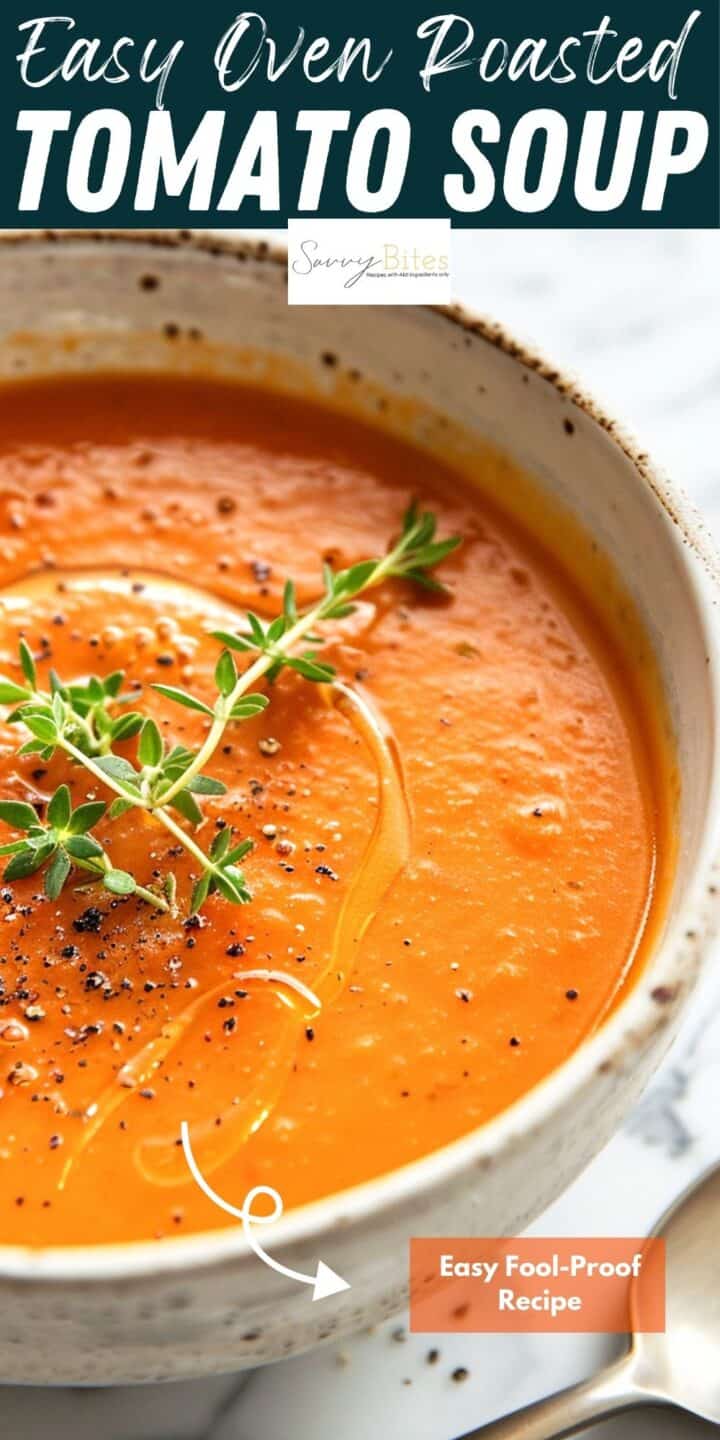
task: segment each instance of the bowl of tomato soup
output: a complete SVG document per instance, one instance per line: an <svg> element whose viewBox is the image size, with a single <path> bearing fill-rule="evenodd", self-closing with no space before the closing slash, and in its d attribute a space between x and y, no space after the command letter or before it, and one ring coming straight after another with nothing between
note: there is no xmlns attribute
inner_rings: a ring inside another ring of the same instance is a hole
<svg viewBox="0 0 720 1440"><path fill-rule="evenodd" d="M403 1306L411 1236L516 1234L557 1195L608 1139L664 1053L693 982L712 926L717 808L715 644L712 556L682 502L630 439L569 381L494 325L456 309L287 307L285 260L265 247L164 233L9 237L0 249L0 843L3 849L0 968L0 1373L5 1381L93 1384L188 1377L259 1365L372 1323ZM263 1264L245 1237L241 1210L254 1191L261 1216L277 1195L277 1218L261 1239L282 1270ZM317 1304L297 1276L314 1276L320 1260L348 1283Z"/></svg>

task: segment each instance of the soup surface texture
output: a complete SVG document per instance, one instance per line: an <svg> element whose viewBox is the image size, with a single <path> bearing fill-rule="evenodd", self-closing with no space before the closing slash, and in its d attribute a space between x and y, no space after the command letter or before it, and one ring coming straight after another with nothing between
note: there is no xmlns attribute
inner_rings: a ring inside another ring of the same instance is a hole
<svg viewBox="0 0 720 1440"><path fill-rule="evenodd" d="M242 630L248 607L268 619L279 611L285 579L295 578L300 606L318 596L323 558L339 568L386 551L411 496L437 514L439 535L461 534L464 544L440 566L446 597L394 579L361 597L354 614L324 626L324 652L346 688L330 690L286 670L272 687L267 711L228 729L208 771L227 785L227 795L208 799L196 840L206 851L224 820L255 845L242 867L254 898L242 907L212 895L198 919L173 918L132 897L115 899L78 872L55 901L45 897L37 874L0 889L0 1243L81 1244L179 1235L228 1223L191 1180L177 1135L187 1119L199 1163L217 1191L238 1206L251 1185L270 1184L290 1207L376 1176L451 1141L501 1111L564 1060L605 1016L642 952L668 853L665 791L644 699L591 602L576 591L555 559L449 467L380 431L302 402L212 381L107 377L28 382L0 390L0 672L19 681L18 639L25 636L45 687L51 667L66 681L123 669L134 700L175 744L198 746L210 722L149 688L153 682L180 685L212 703L219 646L209 629ZM117 863L147 885L172 867L184 905L197 865L147 813L134 809L95 831ZM68 757L16 756L22 732L0 723L1 796L43 805L64 780L75 803L111 795ZM320 1010L291 985L246 976L272 968L316 992ZM504 462L488 458L486 479L502 488ZM18 838L4 823L0 841Z"/></svg>

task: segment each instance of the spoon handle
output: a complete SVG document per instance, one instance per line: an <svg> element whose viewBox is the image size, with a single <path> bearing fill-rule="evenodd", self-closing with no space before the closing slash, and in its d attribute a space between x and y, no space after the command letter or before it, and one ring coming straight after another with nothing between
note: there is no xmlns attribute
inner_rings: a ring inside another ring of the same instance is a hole
<svg viewBox="0 0 720 1440"><path fill-rule="evenodd" d="M647 1403L649 1398L634 1382L630 1357L626 1357L590 1380L578 1384L520 1410L505 1418L468 1432L457 1440L559 1440L601 1420L609 1415L626 1410L639 1403Z"/></svg>

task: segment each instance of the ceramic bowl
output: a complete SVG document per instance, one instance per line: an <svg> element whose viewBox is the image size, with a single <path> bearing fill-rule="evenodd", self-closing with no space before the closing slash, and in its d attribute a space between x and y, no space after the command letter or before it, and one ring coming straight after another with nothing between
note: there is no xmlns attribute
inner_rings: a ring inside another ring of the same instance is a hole
<svg viewBox="0 0 720 1440"><path fill-rule="evenodd" d="M712 869L718 830L718 701L713 587L697 552L707 550L699 525L644 455L573 384L492 324L459 311L412 307L288 308L284 259L261 245L225 244L187 234L8 235L0 247L0 377L109 367L188 370L209 367L247 380L280 375L290 389L307 389L359 411L414 432L417 443L468 455L488 441L526 468L553 506L580 523L577 563L590 566L604 553L636 605L650 640L676 741L681 788L677 869L666 917L648 967L609 1021L559 1069L493 1122L410 1166L286 1215L273 1232L272 1254L299 1271L313 1272L319 1258L350 1280L352 1289L314 1305L306 1288L271 1272L248 1251L238 1227L162 1242L43 1251L0 1248L0 1379L11 1382L101 1384L190 1377L263 1364L375 1322L401 1308L406 1298L408 1236L515 1233L520 1230L566 1187L615 1130L668 1045L707 944L714 911Z"/></svg>

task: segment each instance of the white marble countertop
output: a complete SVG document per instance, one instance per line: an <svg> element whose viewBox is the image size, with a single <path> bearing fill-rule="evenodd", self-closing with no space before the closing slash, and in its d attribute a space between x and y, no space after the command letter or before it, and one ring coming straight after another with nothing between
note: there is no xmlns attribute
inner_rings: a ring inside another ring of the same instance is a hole
<svg viewBox="0 0 720 1440"><path fill-rule="evenodd" d="M457 297L497 317L570 369L641 437L645 445L720 530L720 235L716 232L562 232L460 232L454 241L454 286ZM428 1365L429 1337L409 1337L399 1319L342 1345L238 1378L138 1390L53 1392L0 1389L0 1434L26 1440L184 1440L391 1440L449 1440L471 1427L590 1373L610 1351L602 1336L440 1336L438 1362ZM720 965L710 966L669 1058L623 1130L535 1228L546 1233L643 1233L684 1186L720 1155ZM622 1440L630 1433L639 1440L699 1440L716 1430L677 1415L637 1412L592 1431L601 1440ZM459 1366L470 1372L464 1381L452 1378Z"/></svg>

